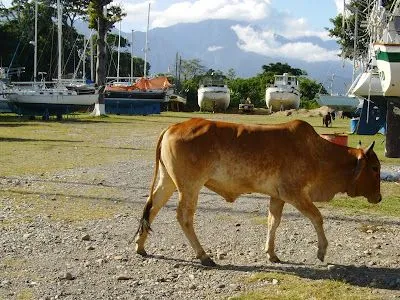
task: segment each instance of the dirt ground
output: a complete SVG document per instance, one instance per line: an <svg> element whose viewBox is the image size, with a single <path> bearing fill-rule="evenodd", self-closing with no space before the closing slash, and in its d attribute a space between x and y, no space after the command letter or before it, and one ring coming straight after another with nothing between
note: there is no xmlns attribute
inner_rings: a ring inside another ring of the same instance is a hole
<svg viewBox="0 0 400 300"><path fill-rule="evenodd" d="M205 189L201 192L195 225L200 241L218 264L215 268L202 267L196 259L175 218L176 194L161 211L152 227L153 231L147 243L148 258L135 255L132 241L148 192L148 188L153 172L153 163L138 159L133 161L87 168L70 169L56 174L43 174L36 176L0 178L0 187L5 193L0 199L0 299L223 299L258 288L260 284L248 284L245 279L259 272L280 272L286 274L293 274L305 279L334 279L345 282L355 287L372 287L372 296L383 299L400 298L400 218L346 214L323 206L321 210L325 220L325 229L329 244L325 263L318 262L316 235L311 223L290 206L285 206L283 219L277 234L277 255L285 262L281 264L269 263L263 250L266 238L265 218L268 207L268 199L260 194L241 196L234 204L227 203L219 196Z"/></svg>

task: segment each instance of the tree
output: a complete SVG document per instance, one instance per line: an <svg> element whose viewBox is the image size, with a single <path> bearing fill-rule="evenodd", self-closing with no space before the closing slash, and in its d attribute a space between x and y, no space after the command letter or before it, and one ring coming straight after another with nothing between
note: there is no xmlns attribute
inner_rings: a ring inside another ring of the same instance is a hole
<svg viewBox="0 0 400 300"><path fill-rule="evenodd" d="M194 78L195 76L204 74L206 71L206 67L201 64L199 59L194 59L188 60L182 59L181 62L181 73L183 74L184 80L186 80Z"/></svg>
<svg viewBox="0 0 400 300"><path fill-rule="evenodd" d="M283 75L281 74L287 73L295 76L306 75L307 75L306 71L297 68L293 68L289 65L286 63L276 62L278 63L271 63L268 65L262 65L263 73L272 73L275 75Z"/></svg>
<svg viewBox="0 0 400 300"><path fill-rule="evenodd" d="M2 45L0 48L0 53L3 64L13 67L25 67L25 72L18 79L26 81L33 80L33 46L31 41L34 41L35 22L34 18L35 12L35 3L31 1L21 0L14 0L9 8L0 7L0 30L4 38L1 39ZM47 73L48 79L56 77L57 45L57 27L54 22L54 18L56 11L53 4L54 0L43 0L38 2L38 55L37 70ZM76 30L63 21L63 26L64 38L62 53L75 53L70 57L73 58L76 52L74 47L81 47L80 42L75 43L79 35ZM72 73L76 66L73 59L64 61L63 67L64 73ZM63 16L63 20L67 18Z"/></svg>
<svg viewBox="0 0 400 300"><path fill-rule="evenodd" d="M232 68L230 68L227 72L226 77L230 80L232 80L236 78L236 71Z"/></svg>
<svg viewBox="0 0 400 300"><path fill-rule="evenodd" d="M108 31L113 27L115 23L121 20L125 15L120 6L115 6L109 5L114 1L110 0L90 0L88 8L89 18L89 27L96 30L98 35L97 44L97 69L96 84L99 86L105 86L106 82L106 49L105 38ZM99 96L98 103L95 104L95 108L94 115L101 115L105 114L104 101L104 96L101 90Z"/></svg>
<svg viewBox="0 0 400 300"><path fill-rule="evenodd" d="M365 55L368 50L369 40L369 35L366 26L361 26L366 23L367 14L364 11L370 11L372 7L368 7L368 4L361 1L352 0L347 5L347 7L344 20L342 12L335 17L330 19L333 26L332 28L324 28L329 31L329 36L336 38L342 52L341 56L345 58L351 59L355 56L356 59ZM387 1L382 1L383 4L388 10L394 2L394 0L385 0ZM355 39L356 16L357 14L357 38L356 45L354 45ZM354 46L356 46L356 53L354 53Z"/></svg>
<svg viewBox="0 0 400 300"><path fill-rule="evenodd" d="M299 78L299 90L301 94L301 100L300 107L310 109L314 108L319 107L318 103L316 102L315 98L317 94L326 94L327 92L326 90L321 83L318 83L314 80L302 76L300 77Z"/></svg>

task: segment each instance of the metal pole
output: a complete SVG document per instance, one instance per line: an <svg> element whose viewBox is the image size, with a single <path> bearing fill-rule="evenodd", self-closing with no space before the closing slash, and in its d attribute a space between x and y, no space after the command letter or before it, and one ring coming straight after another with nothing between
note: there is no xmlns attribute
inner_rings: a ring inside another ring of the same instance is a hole
<svg viewBox="0 0 400 300"><path fill-rule="evenodd" d="M131 80L130 80L132 85L133 83L134 72L133 65L133 51L134 35L134 30L132 30L131 33Z"/></svg>
<svg viewBox="0 0 400 300"><path fill-rule="evenodd" d="M83 66L83 75L82 77L85 81L86 79L86 70L85 66L86 62L86 38L84 35L84 45L83 56L82 60Z"/></svg>
<svg viewBox="0 0 400 300"><path fill-rule="evenodd" d="M150 1L148 5L147 28L145 37L145 41L144 58L144 77L147 77L147 53L149 49L148 48L148 34L149 28L150 10Z"/></svg>
<svg viewBox="0 0 400 300"><path fill-rule="evenodd" d="M353 67L352 78L352 82L354 82L355 78L356 60L357 41L358 35L358 8L356 8L355 17L355 22L354 37L353 54Z"/></svg>
<svg viewBox="0 0 400 300"><path fill-rule="evenodd" d="M36 0L35 3L35 28L34 47L34 71L33 78L34 83L36 83L37 79L37 55L38 57L37 48L37 43L38 37L37 39L38 33L38 1Z"/></svg>
<svg viewBox="0 0 400 300"><path fill-rule="evenodd" d="M93 83L94 81L94 50L93 35L91 35L90 40L90 62L91 74L91 78L90 78Z"/></svg>
<svg viewBox="0 0 400 300"><path fill-rule="evenodd" d="M120 52L121 36L121 22L120 20L119 27L119 34L118 45L117 62L117 82L119 82L119 78L120 72L119 74L120 64Z"/></svg>
<svg viewBox="0 0 400 300"><path fill-rule="evenodd" d="M58 82L60 85L62 74L62 49L62 10L60 2L60 0L57 0L57 8L58 28L58 77L57 75Z"/></svg>

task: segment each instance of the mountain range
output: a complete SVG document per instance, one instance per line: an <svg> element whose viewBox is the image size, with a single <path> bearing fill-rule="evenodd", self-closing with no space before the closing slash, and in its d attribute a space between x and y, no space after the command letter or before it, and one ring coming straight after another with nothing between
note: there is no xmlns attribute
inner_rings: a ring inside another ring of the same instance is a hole
<svg viewBox="0 0 400 300"><path fill-rule="evenodd" d="M299 59L280 57L271 57L243 50L240 46L240 40L232 27L236 25L245 26L251 26L253 30L261 30L251 23L228 20L207 20L196 23L181 23L169 27L152 29L148 31L149 50L147 55L151 74L174 72L177 52L182 59L199 59L202 65L209 69L219 70L226 72L232 68L239 77L251 77L262 72L262 65L279 62L287 63L294 68L299 68L306 71L310 78L322 83L328 91L332 88L334 93L343 93L351 82L352 69L349 63L338 61L325 61L309 62ZM281 44L298 42L309 43L328 50L337 50L339 45L333 40L323 40L316 36L305 36L291 39L275 34L273 39ZM144 58L145 32L133 31L133 55ZM132 32L122 32L121 35L131 41L132 37ZM124 51L131 51L130 46Z"/></svg>

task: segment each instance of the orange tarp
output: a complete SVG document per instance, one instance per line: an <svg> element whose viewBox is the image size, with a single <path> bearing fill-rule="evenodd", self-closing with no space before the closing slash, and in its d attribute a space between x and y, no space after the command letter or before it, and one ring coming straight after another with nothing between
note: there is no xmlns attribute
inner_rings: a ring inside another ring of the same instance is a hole
<svg viewBox="0 0 400 300"><path fill-rule="evenodd" d="M162 77L158 77L150 79L148 78L140 78L137 82L132 85L128 86L107 86L105 90L123 91L142 90L164 90L169 88L172 86L167 77L163 76Z"/></svg>

